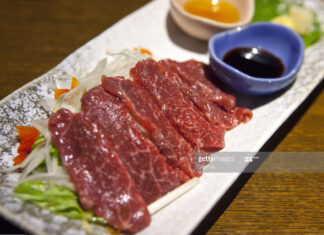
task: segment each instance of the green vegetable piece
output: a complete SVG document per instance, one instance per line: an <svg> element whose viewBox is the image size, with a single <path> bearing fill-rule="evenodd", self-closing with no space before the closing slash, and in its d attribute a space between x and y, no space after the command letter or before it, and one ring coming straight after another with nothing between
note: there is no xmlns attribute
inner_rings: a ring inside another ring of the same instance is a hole
<svg viewBox="0 0 324 235"><path fill-rule="evenodd" d="M276 17L286 14L287 14L291 5L300 5L297 1L287 0L255 0L255 13L252 22L266 21L270 21ZM303 38L304 42L306 48L312 45L318 41L319 41L322 35L321 26L315 13L314 16L313 25L313 29L311 33L306 35L302 35L302 40Z"/></svg>
<svg viewBox="0 0 324 235"><path fill-rule="evenodd" d="M318 20L316 16L315 15L315 19L313 23L313 30L310 34L304 35L302 35L303 41L304 39L305 46L306 48L314 44L321 39L322 34L320 22Z"/></svg>
<svg viewBox="0 0 324 235"><path fill-rule="evenodd" d="M62 160L60 156L59 152L55 145L52 143L51 144L50 150L50 154L52 157L56 157L58 160L58 164L61 165L62 165Z"/></svg>
<svg viewBox="0 0 324 235"><path fill-rule="evenodd" d="M14 194L16 197L28 202L31 202L56 214L65 216L74 219L84 219L90 222L100 224L106 224L107 221L103 218L95 217L91 211L84 211L79 204L77 195L74 192L67 188L62 186L50 183L39 181L27 181L18 185L14 192Z"/></svg>
<svg viewBox="0 0 324 235"><path fill-rule="evenodd" d="M288 13L289 9L292 4L292 1L286 0L255 0L255 13L252 21L254 22L263 21L270 21L274 18L281 15L286 14Z"/></svg>
<svg viewBox="0 0 324 235"><path fill-rule="evenodd" d="M58 160L58 165L61 166L62 166L62 161L59 153L57 148L55 147L53 143L51 143L50 150L50 156L53 158L57 158ZM46 163L46 162L44 159L39 165L33 172L34 173L39 172L37 173L43 172L47 172ZM36 146L46 140L45 139L43 136L40 136L38 141L36 145L37 138L35 142L35 143L32 148L36 147Z"/></svg>
<svg viewBox="0 0 324 235"><path fill-rule="evenodd" d="M39 136L35 139L35 143L32 145L32 149L36 148L38 145L44 142L45 142L45 137L43 136Z"/></svg>

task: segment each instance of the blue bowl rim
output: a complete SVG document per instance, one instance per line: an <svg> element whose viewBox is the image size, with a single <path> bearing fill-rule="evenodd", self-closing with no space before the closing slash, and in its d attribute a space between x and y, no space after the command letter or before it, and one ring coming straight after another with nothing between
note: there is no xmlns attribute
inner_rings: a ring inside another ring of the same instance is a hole
<svg viewBox="0 0 324 235"><path fill-rule="evenodd" d="M215 34L208 42L208 48L210 56L221 65L225 67L240 76L255 82L261 82L274 83L283 82L290 79L297 73L303 62L304 58L304 52L305 48L303 40L300 35L291 29L285 26L276 23L268 22L257 22L241 27ZM216 55L213 49L213 44L214 40L227 34L232 34L240 31L247 30L250 28L261 27L265 26L269 27L279 28L286 31L291 34L297 39L297 43L302 52L300 54L296 64L290 72L283 76L276 78L271 78L255 77L247 74L229 65Z"/></svg>

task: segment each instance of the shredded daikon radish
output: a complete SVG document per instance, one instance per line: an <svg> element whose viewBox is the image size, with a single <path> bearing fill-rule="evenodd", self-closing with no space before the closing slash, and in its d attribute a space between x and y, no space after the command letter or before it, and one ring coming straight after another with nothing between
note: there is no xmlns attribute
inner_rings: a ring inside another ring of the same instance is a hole
<svg viewBox="0 0 324 235"><path fill-rule="evenodd" d="M27 156L32 158L31 160L24 169L19 179L22 180L30 173L36 168L40 165L40 164L45 158L45 154L46 148L45 150L44 146L38 146Z"/></svg>
<svg viewBox="0 0 324 235"><path fill-rule="evenodd" d="M22 168L21 164L17 165L15 165L11 167L7 168L0 169L0 173L7 173L16 171L18 169ZM28 157L23 161L31 160L31 158L28 159Z"/></svg>
<svg viewBox="0 0 324 235"><path fill-rule="evenodd" d="M148 56L129 50L124 50L118 53L108 54L106 58L100 61L93 71L83 77L79 78L80 84L76 87L70 91L60 96L55 105L54 112L61 108L66 108L75 113L80 111L81 107L81 103L80 101L84 92L100 84L101 84L101 79L103 75L110 76L123 76L129 80L129 72L132 67L134 67L139 60L147 58Z"/></svg>
<svg viewBox="0 0 324 235"><path fill-rule="evenodd" d="M46 140L49 139L50 139L51 135L49 130L48 127L48 119L44 119L42 120L31 120L31 125L38 129L40 133L44 136Z"/></svg>
<svg viewBox="0 0 324 235"><path fill-rule="evenodd" d="M65 167L63 166L57 166L56 171L55 173L58 174L63 174L67 175L68 174Z"/></svg>
<svg viewBox="0 0 324 235"><path fill-rule="evenodd" d="M80 111L81 107L81 103L80 102L82 95L82 93L86 90L90 89L100 84L101 80L101 77L104 73L105 69L107 65L107 59L103 59L103 60L99 62L95 69L84 77L79 79L80 84L76 87L70 91L60 96L56 103L54 112L55 111L56 111L62 107L64 103L64 107L69 109L72 112L76 112ZM71 106L73 110L70 109Z"/></svg>
<svg viewBox="0 0 324 235"><path fill-rule="evenodd" d="M75 191L75 188L73 184L70 180L68 175L65 173L66 174L48 173L41 173L37 174L34 174L27 177L20 182L31 181L45 181L56 184L61 185L67 187L72 190Z"/></svg>
<svg viewBox="0 0 324 235"><path fill-rule="evenodd" d="M148 209L151 215L155 213L172 202L185 193L190 190L194 187L199 183L199 178L195 177L171 191L152 203L148 205Z"/></svg>
<svg viewBox="0 0 324 235"><path fill-rule="evenodd" d="M58 159L55 157L51 159L51 163L52 167L51 165L52 172L56 173L57 172L58 164Z"/></svg>
<svg viewBox="0 0 324 235"><path fill-rule="evenodd" d="M45 139L45 144L43 152L46 163L47 170L49 173L54 172L53 168L53 164L51 163L50 148L51 134L48 128L48 119L44 119L46 120L32 120L31 123L33 126L37 128L44 137Z"/></svg>

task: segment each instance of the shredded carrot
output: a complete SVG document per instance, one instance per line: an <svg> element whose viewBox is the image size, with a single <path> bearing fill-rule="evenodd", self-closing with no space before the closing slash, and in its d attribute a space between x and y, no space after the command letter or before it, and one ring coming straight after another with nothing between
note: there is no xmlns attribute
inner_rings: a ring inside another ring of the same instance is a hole
<svg viewBox="0 0 324 235"><path fill-rule="evenodd" d="M27 154L23 152L22 152L18 154L13 160L16 166L17 165L21 163L22 163L27 156Z"/></svg>
<svg viewBox="0 0 324 235"><path fill-rule="evenodd" d="M138 51L142 54L146 54L152 56L152 54L148 49L144 48L139 48L139 49L136 47L132 49L135 51Z"/></svg>
<svg viewBox="0 0 324 235"><path fill-rule="evenodd" d="M17 126L16 129L18 133L18 137L20 141L17 152L18 152L18 157L17 155L14 159L14 163L16 164L19 164L26 158L27 154L31 151L32 147L35 142L36 138L40 135L40 133L35 127L21 126Z"/></svg>
<svg viewBox="0 0 324 235"><path fill-rule="evenodd" d="M17 152L18 150L18 154L19 153L23 152L28 153L31 151L32 147L35 142L35 139L29 138L31 139L22 140L19 145L18 148Z"/></svg>
<svg viewBox="0 0 324 235"><path fill-rule="evenodd" d="M54 94L55 100L59 98L59 96L61 96L63 94L68 92L78 86L81 83L74 77L73 76L71 83L71 89L60 89L58 88L54 90Z"/></svg>
<svg viewBox="0 0 324 235"><path fill-rule="evenodd" d="M17 126L16 129L18 133L20 141L24 141L28 139L36 139L40 134L40 133L35 127L23 126Z"/></svg>
<svg viewBox="0 0 324 235"><path fill-rule="evenodd" d="M80 82L74 77L73 76L71 83L71 90L75 88L76 86L80 85Z"/></svg>
<svg viewBox="0 0 324 235"><path fill-rule="evenodd" d="M58 97L65 93L69 92L71 90L67 89L55 89L54 94L55 99L56 99L60 98Z"/></svg>
<svg viewBox="0 0 324 235"><path fill-rule="evenodd" d="M141 54L147 54L151 56L152 56L152 53L148 50L144 48L141 48L140 51Z"/></svg>

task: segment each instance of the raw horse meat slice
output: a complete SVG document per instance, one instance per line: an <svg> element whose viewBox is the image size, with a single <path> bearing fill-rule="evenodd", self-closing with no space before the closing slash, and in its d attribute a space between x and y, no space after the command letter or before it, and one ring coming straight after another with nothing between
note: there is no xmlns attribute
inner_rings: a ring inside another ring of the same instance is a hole
<svg viewBox="0 0 324 235"><path fill-rule="evenodd" d="M82 111L87 119L98 126L98 129L102 129L104 134L119 156L135 183L137 190L148 204L156 200L165 194L187 181L189 177L179 170L175 170L165 162L165 157L161 155L155 145L143 135L137 124L131 116L125 106L120 99L104 91L101 86L97 86L84 94L81 101L82 105Z"/></svg>
<svg viewBox="0 0 324 235"><path fill-rule="evenodd" d="M208 69L208 67L202 63L194 60L190 60L185 62L178 62L168 59L164 61L173 69L173 70L177 72L184 81L188 83L190 87L200 90L202 94L204 94L212 101L216 103L227 111L234 109L236 105L236 100L234 96L225 93L215 86L211 81L207 79L206 75L212 73Z"/></svg>
<svg viewBox="0 0 324 235"><path fill-rule="evenodd" d="M252 111L251 110L246 108L236 107L232 112L235 117L241 122L245 123L252 119L253 115Z"/></svg>
<svg viewBox="0 0 324 235"><path fill-rule="evenodd" d="M130 112L141 125L146 129L149 134L151 139L160 151L166 158L168 163L176 168L180 168L185 173L191 177L198 176L201 174L195 171L194 162L194 154L191 147L171 124L162 111L157 105L154 99L148 91L139 85L132 81L124 79L123 77L103 77L102 82L102 87L107 91L121 98L124 104L126 105Z"/></svg>
<svg viewBox="0 0 324 235"><path fill-rule="evenodd" d="M213 102L209 101L205 96L198 93L197 91L193 89L178 76L178 74L174 73L170 73L170 76L167 77L167 79L171 79L171 82L177 86L185 95L185 96L193 102L202 113L203 116L210 122L214 124L218 124L219 120L216 117L220 116L216 113ZM165 61L159 61L159 66L164 70L168 70L169 68Z"/></svg>
<svg viewBox="0 0 324 235"><path fill-rule="evenodd" d="M179 89L183 91L183 92L197 107L202 113L205 118L211 123L222 127L228 129L230 129L238 125L239 123L235 116L227 114L226 112L217 106L205 96L201 92L200 90L191 87L179 77L177 73L173 73L168 79L172 79ZM160 61L159 63L166 71L169 67L165 61Z"/></svg>
<svg viewBox="0 0 324 235"><path fill-rule="evenodd" d="M183 92L198 108L203 114L206 119L213 124L218 125L228 130L233 128L240 124L242 121L245 122L251 119L250 114L253 114L247 109L235 107L231 111L227 112L216 104L214 103L205 96L200 89L196 89L195 86L190 87L189 84L182 80L177 73L170 77L177 85ZM167 67L164 69L170 68L167 61L163 60L159 62L161 66ZM241 115L235 115L235 113L239 113Z"/></svg>
<svg viewBox="0 0 324 235"><path fill-rule="evenodd" d="M251 119L253 115L251 110L244 108L236 107L236 100L234 96L226 94L214 85L208 78L213 74L210 68L206 65L200 62L194 60L190 60L185 62L178 62L168 59L169 60L164 60L174 71L178 73L183 80L188 83L191 88L195 90L200 94L204 94L207 98L217 104L216 109L219 109L218 106L222 107L227 113L223 112L224 117L223 120L228 130L236 126L241 122L245 123Z"/></svg>
<svg viewBox="0 0 324 235"><path fill-rule="evenodd" d="M182 92L177 86L175 82L172 79L168 78L174 74L170 69L165 69L152 59L148 59L138 62L136 66L129 71L135 81L146 88L156 99L159 106L171 122L185 138L195 148L207 150L214 150L224 148L224 136L225 132L224 128L210 124L201 115L193 104Z"/></svg>
<svg viewBox="0 0 324 235"><path fill-rule="evenodd" d="M74 114L65 109L61 109L50 117L49 128L52 134L52 140L60 152L63 164L67 170L71 180L74 184L78 193L81 203L86 210L93 210L96 215L107 219L108 223L119 230L126 230L132 232L137 232L149 225L150 221L150 217L146 203L142 197L137 191L134 183L121 161L115 152L111 150L110 145L95 124L87 121L82 117L82 113Z"/></svg>

